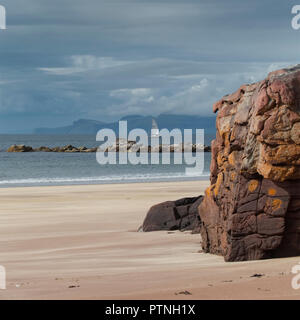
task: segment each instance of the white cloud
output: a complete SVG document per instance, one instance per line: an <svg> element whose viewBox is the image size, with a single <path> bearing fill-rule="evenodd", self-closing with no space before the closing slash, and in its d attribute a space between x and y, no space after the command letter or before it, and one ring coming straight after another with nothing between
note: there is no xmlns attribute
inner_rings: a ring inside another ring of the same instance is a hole
<svg viewBox="0 0 300 320"><path fill-rule="evenodd" d="M88 70L92 70L95 69L100 70L102 69L115 67L128 64L132 62L128 61L124 61L115 59L111 57L98 57L91 55L74 55L70 57L71 62L73 66Z"/></svg>
<svg viewBox="0 0 300 320"><path fill-rule="evenodd" d="M144 98L149 96L152 92L152 90L148 88L136 88L132 89L121 89L113 90L110 92L110 96L113 97L127 98L128 97L137 97Z"/></svg>
<svg viewBox="0 0 300 320"><path fill-rule="evenodd" d="M42 71L51 75L55 75L64 76L85 71L85 69L81 68L72 67L66 68L50 68L44 67L46 68L38 68L38 70Z"/></svg>
<svg viewBox="0 0 300 320"><path fill-rule="evenodd" d="M53 68L45 67L39 68L37 69L46 73L54 75L63 76L70 75L78 73L83 72L98 70L103 70L109 68L114 68L132 63L129 61L123 61L115 59L111 57L98 57L91 55L74 55L66 59L70 65L69 67L65 67L61 68L57 67Z"/></svg>
<svg viewBox="0 0 300 320"><path fill-rule="evenodd" d="M258 81L264 79L275 64L260 64L256 63L250 64L233 64L229 67L226 63L219 64L210 63L206 64L204 73L173 75L174 69L168 70L169 76L162 77L156 76L157 83L153 80L154 88L123 89L111 90L110 97L119 99L114 103L112 103L107 111L111 116L124 115L130 113L136 113L152 115L157 115L163 112L178 114L213 115L212 110L213 103L219 100L225 95L236 91L241 85ZM175 70L182 71L178 62ZM199 67L196 62L194 66L196 72ZM283 67L289 64L279 64ZM206 73L208 68L211 73ZM156 85L163 82L163 85Z"/></svg>
<svg viewBox="0 0 300 320"><path fill-rule="evenodd" d="M288 62L282 62L280 63L274 63L270 64L270 66L268 68L268 72L270 72L284 68L291 66L293 66Z"/></svg>
<svg viewBox="0 0 300 320"><path fill-rule="evenodd" d="M114 98L119 100L119 102L123 109L124 110L120 111L117 104L115 104L111 107L109 112L113 115L118 114L118 111L125 115L129 113L140 113L145 114L145 109L147 105L152 107L155 100L154 95L154 90L147 88L134 88L132 89L122 89L112 90L110 93L110 97ZM115 110L119 110L116 112Z"/></svg>

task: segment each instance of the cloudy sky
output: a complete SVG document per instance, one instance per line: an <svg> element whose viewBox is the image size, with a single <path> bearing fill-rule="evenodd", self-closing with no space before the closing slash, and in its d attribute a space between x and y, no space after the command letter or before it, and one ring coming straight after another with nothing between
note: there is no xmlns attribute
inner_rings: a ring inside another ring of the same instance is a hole
<svg viewBox="0 0 300 320"><path fill-rule="evenodd" d="M0 30L0 132L30 132L36 127L46 126L51 127L66 125L80 118L110 121L129 114L148 114L155 115L162 113L212 115L212 103L224 95L236 90L241 84L263 79L270 70L300 62L300 30L296 31L291 28L291 8L300 1L276 0L117 0L0 0L0 4L5 6L7 11L7 30Z"/></svg>

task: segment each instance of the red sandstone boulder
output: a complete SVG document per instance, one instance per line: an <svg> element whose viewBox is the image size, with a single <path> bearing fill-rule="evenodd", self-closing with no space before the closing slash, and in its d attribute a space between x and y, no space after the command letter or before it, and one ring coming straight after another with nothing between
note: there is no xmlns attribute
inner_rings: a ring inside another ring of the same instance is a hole
<svg viewBox="0 0 300 320"><path fill-rule="evenodd" d="M233 261L257 259L272 257L296 255L300 255L300 65L292 68L270 73L266 80L253 84L242 86L236 93L224 97L214 105L214 111L218 112L216 140L212 144L211 185L206 191L205 197L199 208L201 223L202 246L205 252L223 255L226 261Z"/></svg>

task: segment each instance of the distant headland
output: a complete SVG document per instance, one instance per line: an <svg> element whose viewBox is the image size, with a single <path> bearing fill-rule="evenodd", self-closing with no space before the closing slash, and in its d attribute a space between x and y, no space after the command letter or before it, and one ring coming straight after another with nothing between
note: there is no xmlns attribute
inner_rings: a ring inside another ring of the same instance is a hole
<svg viewBox="0 0 300 320"><path fill-rule="evenodd" d="M150 133L153 125L153 120L156 122L159 128L165 128L169 130L177 128L182 130L185 129L204 129L206 134L214 134L216 129L215 124L216 119L215 116L205 117L190 115L183 115L161 114L156 117L150 116L132 115L121 118L120 120L125 121L126 119L128 126L128 131L137 128L143 129L148 133ZM114 130L117 134L119 125L118 121L107 123L102 121L83 119L75 121L69 126L53 128L36 128L34 131L35 134L95 134L100 130L105 128Z"/></svg>

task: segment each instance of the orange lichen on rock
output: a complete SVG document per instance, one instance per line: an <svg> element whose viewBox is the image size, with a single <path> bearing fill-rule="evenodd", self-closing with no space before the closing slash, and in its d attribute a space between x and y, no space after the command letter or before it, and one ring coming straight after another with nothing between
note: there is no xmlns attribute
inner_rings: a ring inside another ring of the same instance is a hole
<svg viewBox="0 0 300 320"><path fill-rule="evenodd" d="M249 182L248 189L251 193L252 192L256 191L259 185L259 182L256 180L252 180Z"/></svg>
<svg viewBox="0 0 300 320"><path fill-rule="evenodd" d="M282 200L278 199L274 199L272 202L272 210L275 211L279 209L282 205Z"/></svg>
<svg viewBox="0 0 300 320"><path fill-rule="evenodd" d="M272 188L271 187L268 191L268 195L273 196L275 196L277 192L276 189Z"/></svg>
<svg viewBox="0 0 300 320"><path fill-rule="evenodd" d="M215 185L214 191L214 195L217 196L219 192L219 190L223 182L223 173L219 173L217 179L217 181Z"/></svg>

